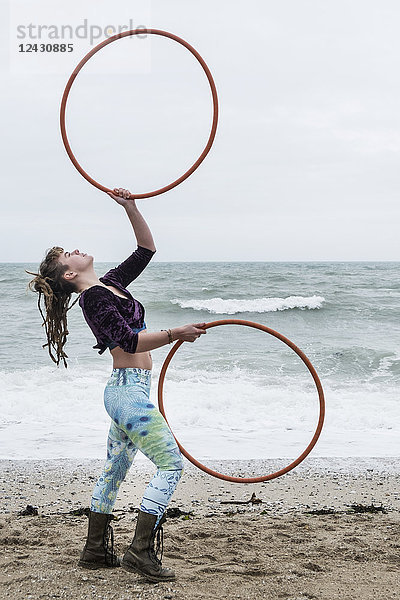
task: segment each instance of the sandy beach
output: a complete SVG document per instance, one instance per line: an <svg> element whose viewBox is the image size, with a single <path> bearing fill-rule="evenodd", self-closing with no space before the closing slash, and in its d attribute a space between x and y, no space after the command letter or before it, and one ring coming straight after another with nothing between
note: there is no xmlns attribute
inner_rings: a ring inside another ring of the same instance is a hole
<svg viewBox="0 0 400 600"><path fill-rule="evenodd" d="M142 598L189 600L196 598L279 599L291 600L376 599L382 600L400 598L400 509L399 470L395 459L310 459L294 471L280 478L260 484L237 484L224 482L209 476L187 463L185 473L169 507L188 513L169 519L165 526L164 564L175 569L178 579L171 584L151 584L121 569L89 571L77 568L77 560L86 536L88 518L70 513L88 506L93 486L102 465L101 460L0 461L1 496L0 533L2 546L0 598L31 600L61 598L95 598L103 600ZM136 515L135 511L142 492L153 471L150 463L139 462L131 470L121 489L114 511L116 519L113 523L116 548L121 555L133 536ZM274 471L274 461L224 462L210 465L230 475L252 471L260 474ZM22 516L17 514L28 506L37 507L38 516ZM248 502L253 494L260 502Z"/></svg>

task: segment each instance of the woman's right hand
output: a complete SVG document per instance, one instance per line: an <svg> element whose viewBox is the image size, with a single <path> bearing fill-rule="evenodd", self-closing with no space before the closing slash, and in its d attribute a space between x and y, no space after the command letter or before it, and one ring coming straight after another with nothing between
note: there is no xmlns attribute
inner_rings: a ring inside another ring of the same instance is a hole
<svg viewBox="0 0 400 600"><path fill-rule="evenodd" d="M178 340L190 342L193 342L201 336L202 334L206 334L206 329L204 329L206 323L198 323L196 324L189 324L179 327L175 328L171 330L174 341Z"/></svg>
<svg viewBox="0 0 400 600"><path fill-rule="evenodd" d="M111 192L107 192L108 195L119 204L123 206L124 207L128 206L128 204L134 204L135 206L135 201L131 199L130 198L131 194L128 189L120 188L114 188L113 193Z"/></svg>

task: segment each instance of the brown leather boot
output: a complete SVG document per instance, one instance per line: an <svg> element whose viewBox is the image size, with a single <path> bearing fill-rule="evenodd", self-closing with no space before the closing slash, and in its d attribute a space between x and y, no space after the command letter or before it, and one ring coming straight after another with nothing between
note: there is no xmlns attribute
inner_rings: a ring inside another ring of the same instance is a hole
<svg viewBox="0 0 400 600"><path fill-rule="evenodd" d="M130 546L123 557L121 565L125 570L138 573L153 582L164 581L171 581L175 579L175 572L171 569L162 567L161 560L156 555L162 542L163 531L162 526L166 519L164 514L156 528L154 528L157 520L157 516L139 510L136 528L135 535ZM157 551L154 550L154 543L157 534Z"/></svg>
<svg viewBox="0 0 400 600"><path fill-rule="evenodd" d="M89 516L88 534L86 542L78 563L79 566L90 569L107 568L116 567L120 566L120 561L114 553L113 544L113 531L110 523L112 515L110 514L98 513L90 511Z"/></svg>

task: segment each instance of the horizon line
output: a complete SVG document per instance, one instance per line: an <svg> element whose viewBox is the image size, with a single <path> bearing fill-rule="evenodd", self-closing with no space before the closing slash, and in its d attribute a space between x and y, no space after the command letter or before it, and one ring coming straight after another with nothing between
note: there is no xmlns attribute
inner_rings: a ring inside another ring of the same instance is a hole
<svg viewBox="0 0 400 600"><path fill-rule="evenodd" d="M198 260L180 261L174 260L166 261L154 260L148 265L155 264L177 264L200 263L221 264L244 263L261 263L265 264L276 263L294 263L298 264L305 263L399 263L400 259L351 259L347 260L327 259L318 260L314 259L296 260L292 259L286 260L280 259L282 260L223 260L219 261L215 260ZM41 262L40 260L38 261L0 261L0 264L36 264ZM99 260L94 263L108 263L113 264L120 259L110 261L110 260L105 261Z"/></svg>

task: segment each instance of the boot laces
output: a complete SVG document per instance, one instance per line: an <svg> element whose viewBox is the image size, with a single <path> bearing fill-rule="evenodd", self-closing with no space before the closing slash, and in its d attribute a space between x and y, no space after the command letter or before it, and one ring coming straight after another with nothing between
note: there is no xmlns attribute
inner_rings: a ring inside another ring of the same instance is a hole
<svg viewBox="0 0 400 600"><path fill-rule="evenodd" d="M105 564L111 564L113 567L116 563L116 556L114 553L114 538L113 529L109 523L104 532L104 537L103 542L104 540L105 560Z"/></svg>
<svg viewBox="0 0 400 600"><path fill-rule="evenodd" d="M152 548L151 551L152 556L159 565L161 565L163 554L163 526L159 527L157 531L156 544L156 549Z"/></svg>

